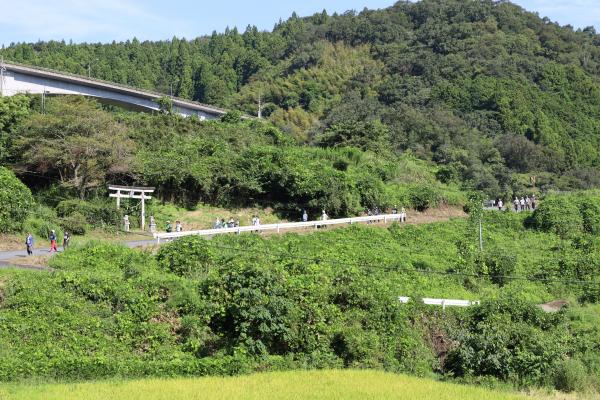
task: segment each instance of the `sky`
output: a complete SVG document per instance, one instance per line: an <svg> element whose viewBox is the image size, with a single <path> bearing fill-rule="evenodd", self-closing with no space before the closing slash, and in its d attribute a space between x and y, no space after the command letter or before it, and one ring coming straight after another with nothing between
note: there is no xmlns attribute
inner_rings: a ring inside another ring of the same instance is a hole
<svg viewBox="0 0 600 400"><path fill-rule="evenodd" d="M208 34L215 30L220 33L227 27L237 26L242 32L248 24L255 25L262 30L270 30L279 19L287 19L294 10L301 16L309 15L326 9L330 13L353 9L359 11L366 7L373 9L391 6L395 0L256 0L252 1L234 0L88 0L26 0L8 1L0 0L0 44L8 45L12 42L34 42L40 40L61 40L77 42L101 42L122 41L136 37L140 40L158 40L169 39L173 36L191 38ZM600 0L512 0L517 4L563 25L570 24L576 28L593 25L600 33Z"/></svg>

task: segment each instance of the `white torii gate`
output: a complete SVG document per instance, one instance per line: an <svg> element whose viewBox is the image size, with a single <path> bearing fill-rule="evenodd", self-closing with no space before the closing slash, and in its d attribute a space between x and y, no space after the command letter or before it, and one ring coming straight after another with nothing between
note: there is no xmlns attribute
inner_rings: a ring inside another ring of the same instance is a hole
<svg viewBox="0 0 600 400"><path fill-rule="evenodd" d="M120 208L120 198L126 198L141 199L141 226L142 232L145 228L145 201L153 198L145 193L152 194L156 188L152 187L135 187L129 186L109 185L108 188L111 191L115 191L115 193L110 193L109 197L117 198L116 199L117 210Z"/></svg>

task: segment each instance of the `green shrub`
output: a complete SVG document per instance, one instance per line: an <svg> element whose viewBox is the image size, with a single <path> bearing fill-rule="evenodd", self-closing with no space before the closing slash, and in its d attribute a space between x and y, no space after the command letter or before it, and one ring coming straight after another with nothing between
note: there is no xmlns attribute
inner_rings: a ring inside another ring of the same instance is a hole
<svg viewBox="0 0 600 400"><path fill-rule="evenodd" d="M161 247L156 257L159 264L162 268L181 276L189 275L193 273L206 272L212 256L212 253L204 238L196 236L187 236L165 245Z"/></svg>
<svg viewBox="0 0 600 400"><path fill-rule="evenodd" d="M467 311L468 317L452 336L461 344L449 352L445 366L457 376L491 376L520 385L543 385L547 380L547 375L556 359L562 357L566 350L564 332L564 314L546 314L534 304L526 302L511 293L507 293L498 299L482 302L481 306L471 308Z"/></svg>
<svg viewBox="0 0 600 400"><path fill-rule="evenodd" d="M56 229L57 224L41 218L31 216L27 218L24 224L24 230L29 233L33 233L34 237L44 238L48 238L52 229Z"/></svg>
<svg viewBox="0 0 600 400"><path fill-rule="evenodd" d="M428 209L428 208L437 206L440 200L440 196L436 189L430 185L424 184L419 185L415 185L411 187L410 197L410 201L412 208L422 212Z"/></svg>
<svg viewBox="0 0 600 400"><path fill-rule="evenodd" d="M52 229L57 229L60 222L55 213L54 210L48 207L38 204L27 217L24 223L24 231L30 233L39 238L48 238Z"/></svg>
<svg viewBox="0 0 600 400"><path fill-rule="evenodd" d="M241 120L242 114L241 112L236 110L231 110L233 111L229 111L226 113L221 117L221 121L227 123L232 124L239 123Z"/></svg>
<svg viewBox="0 0 600 400"><path fill-rule="evenodd" d="M545 199L541 203L533 213L533 221L535 226L541 230L555 233L564 238L582 230L583 226L583 220L574 196L562 196L549 196Z"/></svg>
<svg viewBox="0 0 600 400"><path fill-rule="evenodd" d="M30 211L33 204L33 198L30 190L16 177L12 171L4 167L0 166L0 232L6 233L9 232L20 232L23 228L23 222Z"/></svg>
<svg viewBox="0 0 600 400"><path fill-rule="evenodd" d="M147 253L134 250L127 247L121 244L96 241L90 241L83 245L77 247L76 251L65 253L50 259L49 263L51 267L64 270L90 270L98 272L103 271L109 271L118 272L131 271L131 266L137 266L146 271L156 271L156 265L153 258Z"/></svg>
<svg viewBox="0 0 600 400"><path fill-rule="evenodd" d="M63 229L71 234L81 235L85 234L89 227L86 219L84 215L79 212L73 212L66 217L62 218L60 224Z"/></svg>
<svg viewBox="0 0 600 400"><path fill-rule="evenodd" d="M583 222L583 230L587 233L595 235L600 235L600 196L586 196L581 199L580 206L580 210Z"/></svg>
<svg viewBox="0 0 600 400"><path fill-rule="evenodd" d="M576 359L566 359L555 363L553 374L554 387L559 390L566 392L571 392L576 391L580 392L586 390L588 379L586 369L582 362Z"/></svg>
<svg viewBox="0 0 600 400"><path fill-rule="evenodd" d="M494 283L500 286L502 286L510 280L505 277L512 275L516 272L517 258L514 252L508 251L504 249L495 249L485 255L484 259L490 279Z"/></svg>
<svg viewBox="0 0 600 400"><path fill-rule="evenodd" d="M113 203L98 200L92 201L87 201L75 199L61 201L57 206L56 211L58 216L63 218L68 217L75 213L82 215L87 223L88 224L95 227L116 226L120 224L122 217L121 211L117 210Z"/></svg>

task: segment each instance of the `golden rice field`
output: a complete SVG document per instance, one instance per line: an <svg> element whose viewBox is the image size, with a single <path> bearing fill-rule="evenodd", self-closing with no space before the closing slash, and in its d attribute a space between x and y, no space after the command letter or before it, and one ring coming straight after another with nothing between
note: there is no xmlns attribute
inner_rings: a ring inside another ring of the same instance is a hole
<svg viewBox="0 0 600 400"><path fill-rule="evenodd" d="M0 386L0 400L65 400L74 399L97 400L146 400L237 399L260 400L312 399L316 400L347 399L454 400L485 400L532 399L528 396L493 391L480 388L441 382L376 371L339 370L327 371L300 371L265 373L246 376L228 377L214 377L170 379L150 379L126 381L112 381L69 384L48 384L41 385L19 384L9 384Z"/></svg>

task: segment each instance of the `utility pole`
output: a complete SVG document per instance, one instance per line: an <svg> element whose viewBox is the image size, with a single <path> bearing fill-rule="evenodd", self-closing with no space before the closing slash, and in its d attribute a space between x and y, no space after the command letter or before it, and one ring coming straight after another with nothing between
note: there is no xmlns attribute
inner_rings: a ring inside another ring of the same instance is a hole
<svg viewBox="0 0 600 400"><path fill-rule="evenodd" d="M479 223L479 244L480 252L483 252L483 246L482 229L482 221L480 216Z"/></svg>
<svg viewBox="0 0 600 400"><path fill-rule="evenodd" d="M258 104L258 118L260 119L262 116L262 112L261 95L261 91L259 91Z"/></svg>
<svg viewBox="0 0 600 400"><path fill-rule="evenodd" d="M4 87L4 72L6 71L6 67L4 63L4 59L3 56L0 60L0 97L4 96L3 95Z"/></svg>
<svg viewBox="0 0 600 400"><path fill-rule="evenodd" d="M88 78L91 79L91 69L92 61L89 61L88 64ZM93 61L99 61L99 59L97 58Z"/></svg>

